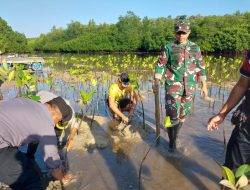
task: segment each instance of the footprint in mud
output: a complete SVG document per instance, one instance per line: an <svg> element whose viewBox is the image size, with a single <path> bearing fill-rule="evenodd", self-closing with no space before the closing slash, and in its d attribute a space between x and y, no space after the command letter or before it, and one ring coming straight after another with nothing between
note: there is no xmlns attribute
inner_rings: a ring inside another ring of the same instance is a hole
<svg viewBox="0 0 250 190"><path fill-rule="evenodd" d="M177 140L177 151L182 154L186 156L190 155L190 151L188 147L185 143L181 142L181 140Z"/></svg>
<svg viewBox="0 0 250 190"><path fill-rule="evenodd" d="M188 150L186 147L182 147L178 149L174 152L169 152L168 150L166 157L167 158L172 158L181 159L189 155Z"/></svg>
<svg viewBox="0 0 250 190"><path fill-rule="evenodd" d="M166 154L168 155L165 157L170 158L175 158L180 159L182 158L190 155L190 149L186 146L188 145L186 145L179 140L177 140L177 149L173 152L169 152L168 150Z"/></svg>

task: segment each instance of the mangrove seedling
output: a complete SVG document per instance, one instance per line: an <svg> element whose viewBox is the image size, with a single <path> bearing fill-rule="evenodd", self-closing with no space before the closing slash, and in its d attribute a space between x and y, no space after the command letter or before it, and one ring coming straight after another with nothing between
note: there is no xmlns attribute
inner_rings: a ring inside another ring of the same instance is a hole
<svg viewBox="0 0 250 190"><path fill-rule="evenodd" d="M220 184L233 190L248 190L250 189L250 185L248 185L248 180L250 176L250 166L247 164L243 164L245 165L242 165L237 169L235 173L230 169L228 167L222 166L221 166L223 178L224 179L220 181Z"/></svg>

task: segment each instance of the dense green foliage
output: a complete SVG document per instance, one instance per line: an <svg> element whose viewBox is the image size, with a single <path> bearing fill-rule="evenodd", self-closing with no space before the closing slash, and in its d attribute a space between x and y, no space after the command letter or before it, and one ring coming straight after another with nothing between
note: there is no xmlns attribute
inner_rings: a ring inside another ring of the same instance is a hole
<svg viewBox="0 0 250 190"><path fill-rule="evenodd" d="M10 26L9 27L6 21L4 21L0 16L0 51L4 53L5 52L23 52L30 51L30 49L28 47L27 40L24 34L22 34L18 32L14 32Z"/></svg>
<svg viewBox="0 0 250 190"><path fill-rule="evenodd" d="M45 35L41 35L33 44L34 50L72 52L95 51L108 51L112 52L117 51L145 51L143 52L159 51L161 44L172 40L176 37L173 32L175 19L170 17L151 19L146 17L142 19L137 16L132 12L128 12L126 16L120 16L116 24L104 24L96 25L94 20L92 20L86 25L73 21L65 29L53 27L51 31ZM217 16L194 16L190 17L192 28L190 39L200 45L202 50L208 52L227 52L231 53L240 52L250 47L250 22L250 12L245 13L236 13L231 15Z"/></svg>
<svg viewBox="0 0 250 190"><path fill-rule="evenodd" d="M42 34L37 38L29 39L29 47L35 51L58 52L92 52L96 51L119 52L136 52L134 51L150 52L159 51L161 45L176 38L173 32L175 19L170 16L152 19L146 17L142 19L130 11L124 16L120 16L116 24L107 24L105 23L97 25L94 20L90 20L88 24L84 25L77 21L71 21L66 28L58 28L54 26L48 34ZM235 14L220 16L190 16L192 31L189 39L201 46L202 51L211 52L237 53L250 48L250 12L242 13L236 12ZM0 19L0 43L1 51L27 51L26 37L18 32L13 32L6 22Z"/></svg>

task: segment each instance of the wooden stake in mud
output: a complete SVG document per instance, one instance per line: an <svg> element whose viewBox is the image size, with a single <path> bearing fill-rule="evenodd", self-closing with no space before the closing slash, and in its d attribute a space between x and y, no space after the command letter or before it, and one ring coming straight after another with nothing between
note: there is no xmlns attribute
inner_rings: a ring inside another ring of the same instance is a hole
<svg viewBox="0 0 250 190"><path fill-rule="evenodd" d="M160 136L160 111L159 96L159 88L156 89L158 90L154 93L155 97L155 112L156 128L156 133L157 137ZM158 138L157 143L159 142L160 138Z"/></svg>

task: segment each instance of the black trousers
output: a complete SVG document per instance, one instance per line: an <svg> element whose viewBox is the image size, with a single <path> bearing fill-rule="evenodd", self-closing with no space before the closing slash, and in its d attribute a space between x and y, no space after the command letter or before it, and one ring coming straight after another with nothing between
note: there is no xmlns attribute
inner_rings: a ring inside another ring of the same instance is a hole
<svg viewBox="0 0 250 190"><path fill-rule="evenodd" d="M241 165L244 164L250 164L250 124L246 123L238 125L237 125L232 132L231 136L227 145L227 149L226 154L225 163L224 165L231 169L235 170L236 169Z"/></svg>
<svg viewBox="0 0 250 190"><path fill-rule="evenodd" d="M118 108L120 109L124 109L127 105L132 103L131 99L129 98L123 98L125 99L121 99L118 103ZM107 104L109 108L109 101L107 98Z"/></svg>
<svg viewBox="0 0 250 190"><path fill-rule="evenodd" d="M42 186L38 173L35 171L34 164L31 159L31 158L26 155L27 154L22 153L15 147L8 147L6 148L0 149L0 181L8 185L14 190L39 190L43 189Z"/></svg>

